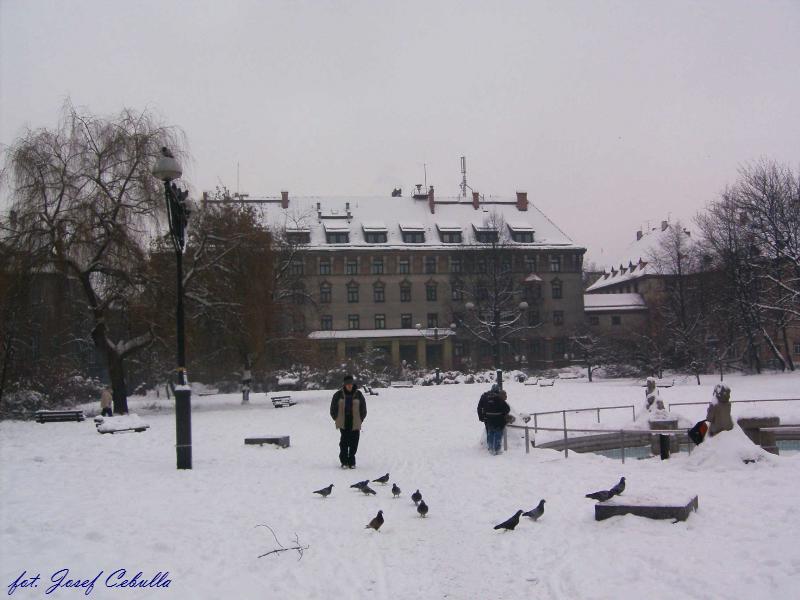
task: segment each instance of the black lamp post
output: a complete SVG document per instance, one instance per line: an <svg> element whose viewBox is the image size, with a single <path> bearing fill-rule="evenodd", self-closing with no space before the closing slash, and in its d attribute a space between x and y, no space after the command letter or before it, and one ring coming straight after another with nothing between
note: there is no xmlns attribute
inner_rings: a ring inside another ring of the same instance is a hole
<svg viewBox="0 0 800 600"><path fill-rule="evenodd" d="M438 343L441 340L445 339L445 338L455 334L456 327L455 323L451 323L450 328L441 328L437 327L424 329L420 323L416 323L416 328L420 334L424 338ZM435 381L438 386L440 383L440 367L435 367Z"/></svg>
<svg viewBox="0 0 800 600"><path fill-rule="evenodd" d="M188 191L181 191L173 181L181 177L182 171L180 164L172 155L167 148L162 148L162 156L158 158L151 173L164 183L170 237L176 254L177 278L177 306L176 311L177 333L177 355L176 382L174 386L176 423L176 448L178 469L192 469L191 424L191 392L186 371L183 289L183 270L182 259L186 241L186 230L191 210L188 201Z"/></svg>

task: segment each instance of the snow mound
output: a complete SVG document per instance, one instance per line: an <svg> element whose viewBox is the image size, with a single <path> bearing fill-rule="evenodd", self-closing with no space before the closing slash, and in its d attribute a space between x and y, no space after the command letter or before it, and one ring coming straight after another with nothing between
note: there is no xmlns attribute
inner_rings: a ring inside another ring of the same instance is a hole
<svg viewBox="0 0 800 600"><path fill-rule="evenodd" d="M121 431L135 429L146 429L150 426L136 414L131 412L131 414L112 417L96 417L95 420L97 427L97 431L101 433L112 433L117 431Z"/></svg>
<svg viewBox="0 0 800 600"><path fill-rule="evenodd" d="M731 430L722 432L713 437L707 436L701 445L696 447L686 461L687 467L694 468L725 470L731 468L749 468L746 462L753 461L759 463L774 464L777 458L752 442L738 425Z"/></svg>

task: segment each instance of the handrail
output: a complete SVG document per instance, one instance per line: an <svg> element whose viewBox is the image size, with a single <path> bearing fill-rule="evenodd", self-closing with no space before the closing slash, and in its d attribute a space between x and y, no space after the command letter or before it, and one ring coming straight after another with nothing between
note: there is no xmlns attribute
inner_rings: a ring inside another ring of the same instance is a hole
<svg viewBox="0 0 800 600"><path fill-rule="evenodd" d="M625 409L631 408L632 412L632 416L634 421L636 420L636 414L635 405L620 405L618 406L612 406L596 407L577 409L566 409L533 413L528 414L528 419L533 418L535 431L539 431L538 422L538 417L544 415L561 414L565 423L566 421L566 413L574 413L596 411L597 415L597 422L600 423L600 410Z"/></svg>
<svg viewBox="0 0 800 600"><path fill-rule="evenodd" d="M618 433L622 432L627 433L656 434L687 433L689 428L675 429L626 429L622 428L612 429L593 429L571 428L567 428L566 432L586 432L609 433ZM564 427L554 428L538 427L542 431L564 431ZM520 425L510 424L505 427L520 429L530 429L530 427Z"/></svg>
<svg viewBox="0 0 800 600"><path fill-rule="evenodd" d="M737 400L733 400L729 401L731 404L736 403L746 403L769 402L777 402L796 401L800 401L800 398L788 398L786 399L757 399ZM668 403L668 411L671 406L700 405L707 405L711 403L707 401L705 402L678 402Z"/></svg>

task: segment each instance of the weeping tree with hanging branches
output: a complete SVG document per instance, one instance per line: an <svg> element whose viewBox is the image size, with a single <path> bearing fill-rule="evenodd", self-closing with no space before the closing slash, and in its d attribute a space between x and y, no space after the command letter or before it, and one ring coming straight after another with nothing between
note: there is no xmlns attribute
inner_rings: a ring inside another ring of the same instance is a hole
<svg viewBox="0 0 800 600"><path fill-rule="evenodd" d="M5 158L15 222L8 234L7 241L26 253L37 268L58 270L78 282L91 318L87 336L104 357L113 393L114 413L127 413L126 359L145 348L155 339L152 323L145 316L152 311L141 305L144 296L141 292L149 277L147 251L150 240L165 228L158 225L164 202L162 184L151 175L152 163L164 145L180 156L185 143L181 131L159 123L149 111L136 112L128 109L107 118L97 117L67 101L57 127L29 130L8 148Z"/></svg>

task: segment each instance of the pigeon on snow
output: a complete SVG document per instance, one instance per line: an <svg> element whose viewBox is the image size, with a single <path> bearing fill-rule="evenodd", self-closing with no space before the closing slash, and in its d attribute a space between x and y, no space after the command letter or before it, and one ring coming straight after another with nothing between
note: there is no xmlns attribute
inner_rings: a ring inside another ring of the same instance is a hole
<svg viewBox="0 0 800 600"><path fill-rule="evenodd" d="M417 511L420 515L422 517L426 517L428 510L429 510L427 504L423 501L425 500L420 500L420 501L417 507Z"/></svg>
<svg viewBox="0 0 800 600"><path fill-rule="evenodd" d="M613 495L620 495L624 491L626 486L625 477L621 477L620 481L609 490Z"/></svg>
<svg viewBox="0 0 800 600"><path fill-rule="evenodd" d="M534 521L538 520L542 516L544 512L544 508L545 500L541 499L538 505L534 508L529 511L521 513L522 515L530 518Z"/></svg>
<svg viewBox="0 0 800 600"><path fill-rule="evenodd" d="M359 488L361 492L365 494L366 495L375 495L376 493L375 491L366 484L365 485Z"/></svg>
<svg viewBox="0 0 800 600"><path fill-rule="evenodd" d="M385 484L389 481L390 475L388 472L386 474L380 477L373 480L371 481L379 483L384 484Z"/></svg>
<svg viewBox="0 0 800 600"><path fill-rule="evenodd" d="M333 486L335 485L331 484L330 485L324 488L315 491L312 493L318 494L324 498L331 494Z"/></svg>
<svg viewBox="0 0 800 600"><path fill-rule="evenodd" d="M369 480L364 480L358 482L351 485L350 486L351 488L360 489L369 483Z"/></svg>
<svg viewBox="0 0 800 600"><path fill-rule="evenodd" d="M393 483L391 492L392 490L393 497L397 497L401 494L401 490L397 485L396 483Z"/></svg>
<svg viewBox="0 0 800 600"><path fill-rule="evenodd" d="M596 492L584 495L585 497L602 502L607 500L611 498L616 494L608 490L602 490Z"/></svg>
<svg viewBox="0 0 800 600"><path fill-rule="evenodd" d="M422 499L422 496L418 488L411 496L412 501L416 504L417 506Z"/></svg>
<svg viewBox="0 0 800 600"><path fill-rule="evenodd" d="M384 523L384 519L382 510L379 510L376 516L367 524L365 528L371 528L378 531Z"/></svg>
<svg viewBox="0 0 800 600"><path fill-rule="evenodd" d="M496 530L502 529L509 530L514 530L519 523L520 517L524 511L518 510L514 515L507 520L493 527Z"/></svg>

